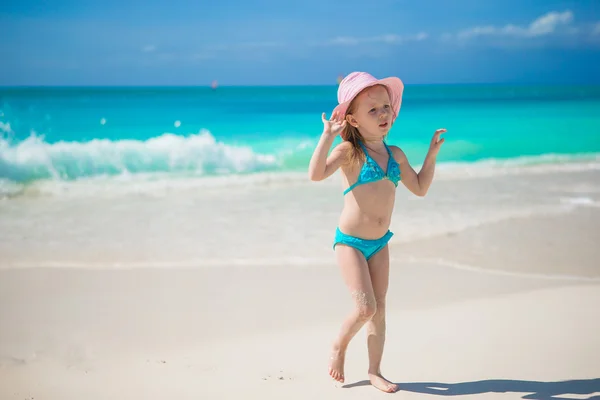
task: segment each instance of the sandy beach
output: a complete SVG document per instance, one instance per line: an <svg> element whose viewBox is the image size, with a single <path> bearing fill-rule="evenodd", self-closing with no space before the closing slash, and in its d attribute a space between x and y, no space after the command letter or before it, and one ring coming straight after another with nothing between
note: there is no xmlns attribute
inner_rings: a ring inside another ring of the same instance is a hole
<svg viewBox="0 0 600 400"><path fill-rule="evenodd" d="M0 205L0 398L5 399L309 399L373 399L391 396L375 390L366 379L367 357L364 330L359 333L348 349L345 384L334 384L327 374L328 349L351 302L334 261L331 239L340 205L340 183L335 181L312 185L299 180L263 183L252 187L238 186L165 190L161 196L135 193L81 195L37 194L3 201ZM387 338L382 370L387 378L400 384L401 390L392 396L404 399L600 399L600 246L600 173L599 169L532 170L470 177L441 171L428 197L417 200L400 191L393 228L395 236L390 248L392 264L388 300Z"/></svg>

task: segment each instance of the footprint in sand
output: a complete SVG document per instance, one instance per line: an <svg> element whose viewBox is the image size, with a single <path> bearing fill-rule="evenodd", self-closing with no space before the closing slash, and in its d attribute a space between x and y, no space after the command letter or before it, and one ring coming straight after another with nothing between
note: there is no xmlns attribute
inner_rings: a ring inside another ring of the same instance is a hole
<svg viewBox="0 0 600 400"><path fill-rule="evenodd" d="M292 380L292 378L290 377L286 377L282 375L283 371L281 370L280 369L280 374L278 374L275 376L267 375L267 377L263 377L262 380Z"/></svg>

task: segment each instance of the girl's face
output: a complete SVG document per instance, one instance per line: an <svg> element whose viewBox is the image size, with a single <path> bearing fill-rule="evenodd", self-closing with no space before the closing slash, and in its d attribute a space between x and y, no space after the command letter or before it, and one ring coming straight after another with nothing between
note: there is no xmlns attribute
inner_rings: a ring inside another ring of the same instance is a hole
<svg viewBox="0 0 600 400"><path fill-rule="evenodd" d="M347 115L347 122L359 129L362 135L365 139L372 138L380 138L385 136L391 127L393 116L393 112L388 92L385 87L378 85L369 88L365 90L356 97L356 105L353 113Z"/></svg>

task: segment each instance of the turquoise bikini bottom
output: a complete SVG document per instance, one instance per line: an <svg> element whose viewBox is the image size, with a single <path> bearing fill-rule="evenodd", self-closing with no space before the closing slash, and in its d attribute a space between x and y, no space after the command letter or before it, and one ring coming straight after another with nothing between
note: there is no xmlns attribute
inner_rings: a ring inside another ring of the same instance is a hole
<svg viewBox="0 0 600 400"><path fill-rule="evenodd" d="M393 234L390 230L382 237L378 239L363 239L345 234L338 228L336 228L335 238L333 245L333 250L338 243L350 246L360 251L364 256L368 260L374 255L385 247L393 235Z"/></svg>

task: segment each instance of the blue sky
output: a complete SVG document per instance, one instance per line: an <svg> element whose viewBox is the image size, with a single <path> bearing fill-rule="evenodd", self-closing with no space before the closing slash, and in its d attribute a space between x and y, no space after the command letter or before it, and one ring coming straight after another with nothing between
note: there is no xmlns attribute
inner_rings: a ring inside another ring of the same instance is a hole
<svg viewBox="0 0 600 400"><path fill-rule="evenodd" d="M62 0L46 1L10 0L0 3L0 49L0 85L208 85L215 78L221 85L273 85L334 84L337 76L356 70L366 70L377 76L398 75L408 84L449 83L600 83L600 0L564 1L542 0L372 0L305 0L301 1L251 0L118 1Z"/></svg>

